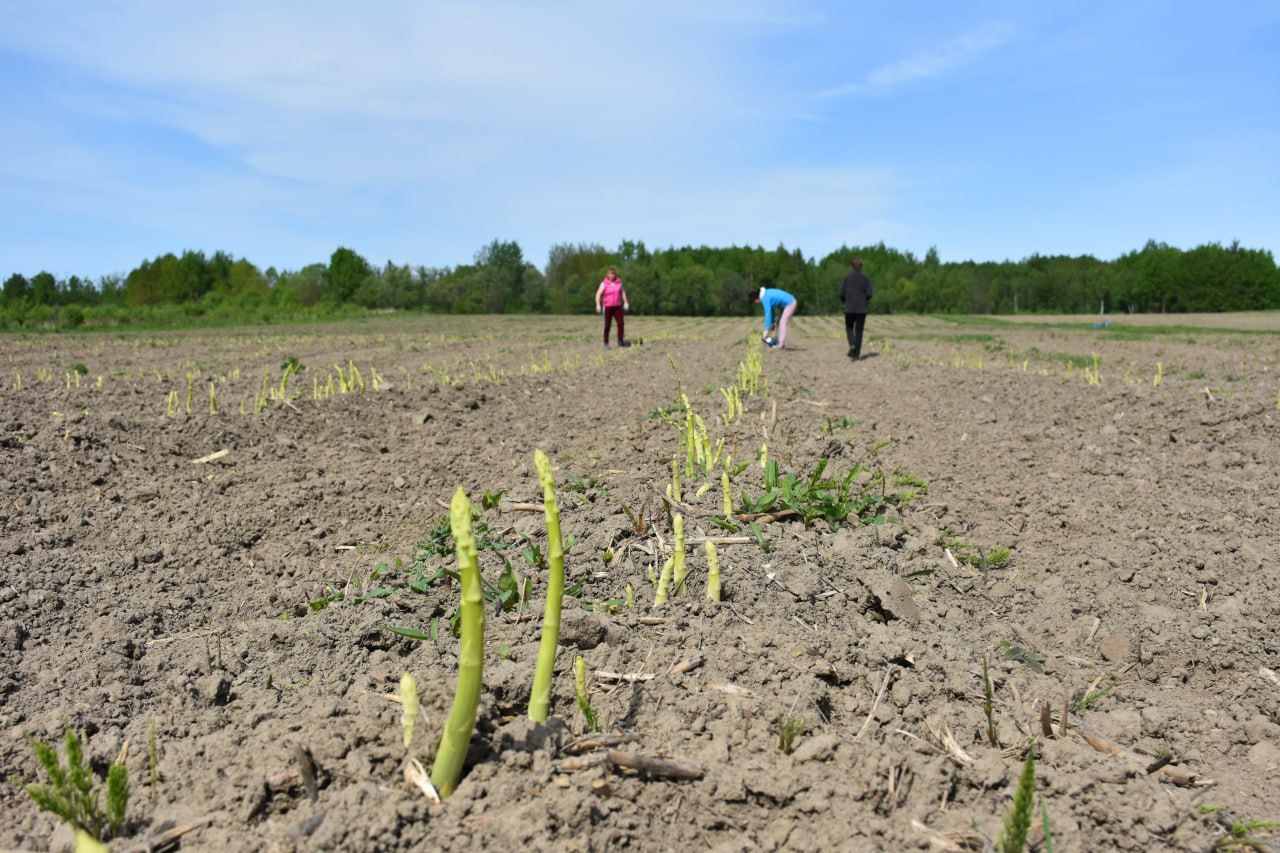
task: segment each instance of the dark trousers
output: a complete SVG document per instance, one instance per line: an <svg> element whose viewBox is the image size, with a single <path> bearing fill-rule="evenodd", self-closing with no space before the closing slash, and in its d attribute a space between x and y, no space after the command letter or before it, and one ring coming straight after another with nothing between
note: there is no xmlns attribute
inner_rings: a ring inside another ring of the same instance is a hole
<svg viewBox="0 0 1280 853"><path fill-rule="evenodd" d="M621 305L616 306L607 306L603 307L604 324L603 341L607 344L609 340L610 329L613 320L616 318L617 326L617 340L620 345L624 339L624 311Z"/></svg>
<svg viewBox="0 0 1280 853"><path fill-rule="evenodd" d="M860 357L866 317L866 313L845 313L845 320L846 335L851 351L852 357L856 358Z"/></svg>

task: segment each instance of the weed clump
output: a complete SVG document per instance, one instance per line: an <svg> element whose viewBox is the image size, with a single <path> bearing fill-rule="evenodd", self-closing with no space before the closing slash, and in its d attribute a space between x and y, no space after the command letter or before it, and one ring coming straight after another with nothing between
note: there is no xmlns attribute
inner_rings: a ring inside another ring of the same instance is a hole
<svg viewBox="0 0 1280 853"><path fill-rule="evenodd" d="M107 840L120 834L124 826L129 795L128 773L122 759L109 765L105 788L105 805L102 801L104 790L95 777L85 755L87 736L82 732L77 735L68 724L65 728L64 748L65 762L60 758L54 745L35 740L31 741L37 759L48 779L47 783L28 785L23 789L42 810L50 812L75 828L100 841Z"/></svg>

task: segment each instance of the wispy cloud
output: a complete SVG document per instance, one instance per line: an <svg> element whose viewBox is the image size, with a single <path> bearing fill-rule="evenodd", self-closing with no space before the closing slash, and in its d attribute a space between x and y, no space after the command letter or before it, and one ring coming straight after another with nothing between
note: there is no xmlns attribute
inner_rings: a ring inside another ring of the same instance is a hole
<svg viewBox="0 0 1280 853"><path fill-rule="evenodd" d="M943 0L900 6L821 0L621 0L606 5L585 0L382 0L358 6L339 0L237 0L200 4L150 0L46 0L9 5L0 32L0 199L0 275L63 263L51 272L118 272L165 251L222 249L262 265L297 268L346 245L377 261L445 266L464 262L493 237L517 240L534 263L556 242L644 240L651 245L785 244L819 256L842 243L885 241L917 252L934 243L964 255L1014 257L1101 238L1084 227L1098 209L1124 206L1128 225L1110 239L1141 245L1153 220L1177 218L1213 238L1222 229L1274 243L1276 176L1270 153L1280 125L1267 104L1278 61L1261 38L1276 16L1265 4L1234 16L1151 15L1123 4L1001 3L1000 21ZM1028 209L1086 195L1090 203L1048 227ZM1178 38L1196 26L1203 61L1187 65ZM1164 165L1202 164L1162 190ZM1071 108L1083 105L1105 120L1080 128ZM1148 174L1156 187L1147 193L1132 184ZM1212 209L1221 223L1190 212ZM1214 172L1214 155L1233 165Z"/></svg>
<svg viewBox="0 0 1280 853"><path fill-rule="evenodd" d="M1016 27L1004 22L989 22L975 30L930 50L922 51L904 59L868 71L861 80L822 91L819 95L827 97L878 92L897 88L915 81L940 77L974 63L993 51L1016 39Z"/></svg>

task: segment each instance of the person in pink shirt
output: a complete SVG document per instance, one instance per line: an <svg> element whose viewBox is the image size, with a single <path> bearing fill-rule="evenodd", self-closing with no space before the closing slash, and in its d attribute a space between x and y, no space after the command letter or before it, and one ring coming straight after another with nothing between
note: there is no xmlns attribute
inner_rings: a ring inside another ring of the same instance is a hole
<svg viewBox="0 0 1280 853"><path fill-rule="evenodd" d="M609 336L612 323L615 317L617 322L617 341L619 347L625 346L624 325L624 311L629 309L627 295L615 267L610 267L605 278L598 287L595 298L597 313L603 313L604 319L603 341L605 349L609 349Z"/></svg>

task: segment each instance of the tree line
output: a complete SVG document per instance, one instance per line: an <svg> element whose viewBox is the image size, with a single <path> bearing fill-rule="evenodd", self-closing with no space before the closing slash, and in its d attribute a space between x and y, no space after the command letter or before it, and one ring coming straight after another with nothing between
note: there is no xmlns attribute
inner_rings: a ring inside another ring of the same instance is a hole
<svg viewBox="0 0 1280 853"><path fill-rule="evenodd" d="M327 261L292 271L262 270L248 260L190 250L145 261L126 275L59 279L44 271L28 277L15 272L0 286L0 328L33 328L210 321L259 322L382 310L424 311L438 313L592 313L595 291L608 266L616 266L629 292L632 313L663 315L742 315L750 312L752 294L760 287L779 287L796 295L805 314L839 313L838 288L853 256L860 256L876 287L871 309L875 313L1130 313L1262 310L1280 308L1280 272L1270 251L1210 243L1186 251L1153 241L1110 262L1087 256L1030 256L1019 261L942 263L933 248L922 257L883 245L841 246L820 259L806 258L800 249L748 247L673 247L650 251L643 242L627 240L612 250L597 244L557 244L551 248L545 269L528 262L517 242L494 240L475 253L474 262L451 268L372 263L350 248L338 248Z"/></svg>

